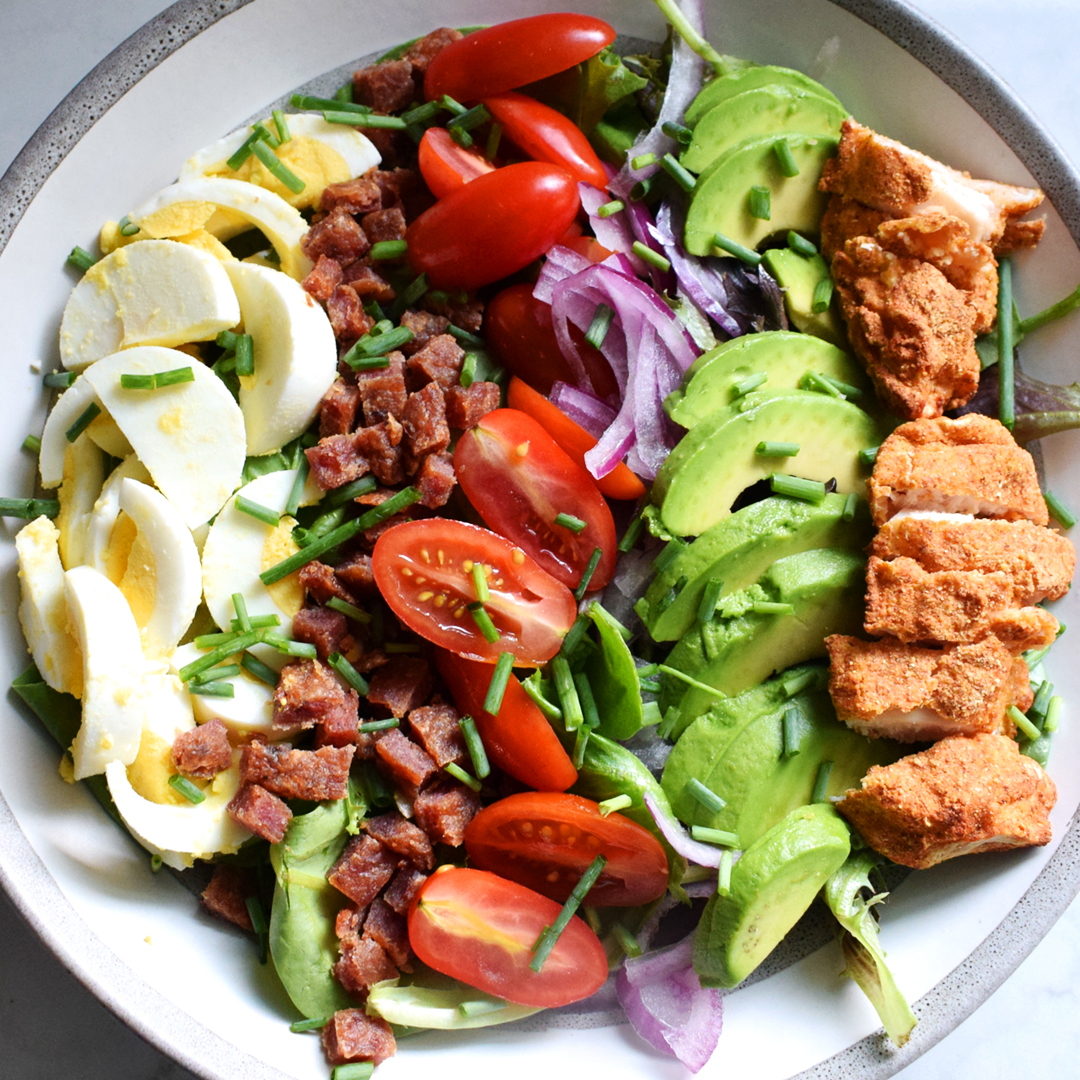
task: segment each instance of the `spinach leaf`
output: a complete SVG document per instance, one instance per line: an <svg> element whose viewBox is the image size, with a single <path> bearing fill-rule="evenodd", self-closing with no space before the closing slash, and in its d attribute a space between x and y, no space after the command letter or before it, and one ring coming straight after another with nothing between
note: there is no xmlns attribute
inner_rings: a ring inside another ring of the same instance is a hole
<svg viewBox="0 0 1080 1080"><path fill-rule="evenodd" d="M590 605L588 614L596 626L600 636L600 650L589 657L584 664L584 672L588 677L600 718L599 733L612 739L625 740L635 734L643 724L641 689L635 661L622 635L620 624L601 606L595 602Z"/></svg>

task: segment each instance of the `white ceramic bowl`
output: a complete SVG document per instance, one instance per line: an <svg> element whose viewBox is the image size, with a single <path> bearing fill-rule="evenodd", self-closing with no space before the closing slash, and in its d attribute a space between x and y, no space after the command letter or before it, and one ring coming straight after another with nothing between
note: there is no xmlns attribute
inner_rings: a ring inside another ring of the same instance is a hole
<svg viewBox="0 0 1080 1080"><path fill-rule="evenodd" d="M170 181L187 155L296 88L313 82L316 93L338 85L357 59L442 24L468 25L570 6L608 18L622 33L655 39L664 33L661 18L649 0L565 3L542 0L443 0L437 6L412 0L386 7L364 0L181 1L125 44L67 98L0 183L0 295L5 299L7 420L0 438L4 493L30 492L33 465L19 449L24 433L41 428L45 402L31 362L53 367L59 315L73 280L60 268L73 243L92 247L101 221L119 216ZM151 876L145 855L103 816L87 792L59 780L55 746L10 702L4 707L5 751L0 757L0 877L10 897L66 965L140 1034L207 1080L319 1079L328 1075L315 1039L290 1035L291 1007L269 973L253 963L251 943L197 912L192 896L167 875ZM882 937L898 981L915 1004L920 1024L904 1052L890 1051L876 1034L877 1018L853 984L835 978L843 963L830 945L771 979L727 997L724 1035L703 1076L871 1078L890 1075L935 1042L980 1003L1046 932L1080 885L1079 834L1069 827L1080 800L1080 731L1068 718L1055 740L1051 769L1059 790L1054 843L1046 849L958 861L911 877L886 906ZM811 70L820 56L833 58L821 78L864 123L977 175L1042 186L1051 197L1047 234L1037 251L1016 258L1018 303L1023 311L1038 310L1080 279L1080 181L1053 145L1000 83L945 36L892 0L728 0L708 4L709 36L725 52ZM505 1029L409 1039L379 1076L413 1079L429 1068L540 1077L574 1062L573 1074L594 1077L682 1077L682 1067L650 1051L624 1026L535 1032ZM1026 368L1053 381L1072 381L1068 361L1080 345L1080 327L1062 322L1023 343ZM10 681L27 659L12 616L17 603L13 548L0 548L0 602L9 629L0 638L0 679ZM1044 448L1050 481L1064 492L1078 488L1080 436L1072 432L1049 440ZM1067 702L1079 699L1068 637L1051 658L1050 673ZM1076 623L1074 598L1055 606L1062 621Z"/></svg>

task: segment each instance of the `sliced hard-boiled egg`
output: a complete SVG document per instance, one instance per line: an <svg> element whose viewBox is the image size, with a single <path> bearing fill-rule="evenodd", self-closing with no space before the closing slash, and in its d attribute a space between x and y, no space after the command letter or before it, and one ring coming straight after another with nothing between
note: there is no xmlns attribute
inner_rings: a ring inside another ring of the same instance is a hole
<svg viewBox="0 0 1080 1080"><path fill-rule="evenodd" d="M59 550L63 566L68 569L84 563L88 531L93 509L102 489L104 478L104 458L101 449L87 438L79 438L67 447L64 460L63 481L58 491L59 512L55 522L59 532Z"/></svg>
<svg viewBox="0 0 1080 1080"><path fill-rule="evenodd" d="M129 477L144 483L151 482L150 473L133 453L122 460L107 479L93 508L87 532L85 564L92 566L118 585L125 571L128 552L134 539L135 531L134 522L126 526L119 525L120 513L120 490L122 481ZM119 527L120 533L114 537L114 533Z"/></svg>
<svg viewBox="0 0 1080 1080"><path fill-rule="evenodd" d="M133 453L131 446L113 419L107 414L103 412L92 421L86 431L87 436L102 449L108 455L122 460Z"/></svg>
<svg viewBox="0 0 1080 1080"><path fill-rule="evenodd" d="M42 483L45 488L57 488L64 480L64 465L66 453L71 444L66 434L92 404L100 410L102 405L93 386L81 376L72 386L60 395L46 418L41 438L41 446L39 454L39 466ZM78 441L84 440L85 432L78 435Z"/></svg>
<svg viewBox="0 0 1080 1080"><path fill-rule="evenodd" d="M97 360L125 348L142 345L174 346L189 342L209 340L238 323L240 317L237 300L220 261L201 249L169 240L148 239L119 248L93 265L76 285L65 307L60 332L60 354L65 368L78 371Z"/></svg>
<svg viewBox="0 0 1080 1080"><path fill-rule="evenodd" d="M225 680L233 687L234 697L212 697L195 694L191 695L192 708L199 724L216 718L221 720L240 737L258 733L272 740L287 737L292 731L282 728L275 729L273 722L273 704L274 688L242 669L240 673ZM177 648L170 659L175 671L207 654L192 642ZM229 663L237 662L230 658Z"/></svg>
<svg viewBox="0 0 1080 1080"><path fill-rule="evenodd" d="M337 378L337 348L333 329L322 307L295 281L276 270L237 261L225 267L239 300L245 332L253 338L254 376L241 379L239 400L247 431L247 454L254 456L272 453L303 432L311 423L327 390Z"/></svg>
<svg viewBox="0 0 1080 1080"><path fill-rule="evenodd" d="M204 365L177 350L142 345L102 359L89 367L67 394L86 380L153 477L155 485L176 508L191 529L212 518L241 481L246 441L242 413L223 382ZM154 374L186 367L191 369L194 380L149 390L124 389L121 385L121 374Z"/></svg>
<svg viewBox="0 0 1080 1080"><path fill-rule="evenodd" d="M83 661L80 647L69 626L64 574L58 550L59 530L47 517L41 516L23 527L15 537L22 597L18 612L21 625L35 663L46 683L55 690L82 697Z"/></svg>
<svg viewBox="0 0 1080 1080"><path fill-rule="evenodd" d="M309 227L299 211L273 192L242 180L219 177L197 177L179 181L161 191L129 216L131 222L139 226L144 235L153 238L184 240L200 233L208 233L220 240L235 234L245 227L256 227L266 236L278 254L282 271L298 280L306 276L312 265L301 249L300 242Z"/></svg>
<svg viewBox="0 0 1080 1080"><path fill-rule="evenodd" d="M177 735L195 728L191 697L177 675L166 670L165 664L148 664L144 678L156 707L145 715L137 757L127 768L127 774L135 791L144 798L156 803L186 805L188 800L169 785L169 779L176 771L172 754L172 747Z"/></svg>
<svg viewBox="0 0 1080 1080"><path fill-rule="evenodd" d="M135 525L138 531L136 541L131 547L125 572L119 586L134 614L140 630L144 655L148 658L161 658L171 653L191 623L201 599L202 587L199 554L190 530L179 512L159 491L131 477L120 481L119 507Z"/></svg>
<svg viewBox="0 0 1080 1080"><path fill-rule="evenodd" d="M186 161L180 171L179 180L202 176L223 176L247 181L273 191L298 209L316 205L323 188L361 175L379 164L382 158L370 140L353 127L328 123L320 116L312 114L288 114L286 120L290 138L274 150L276 155L304 184L303 190L295 193L277 179L255 155L251 155L235 170L229 168L227 162L251 135L251 126L239 129L199 151ZM272 133L276 131L273 120L262 121Z"/></svg>

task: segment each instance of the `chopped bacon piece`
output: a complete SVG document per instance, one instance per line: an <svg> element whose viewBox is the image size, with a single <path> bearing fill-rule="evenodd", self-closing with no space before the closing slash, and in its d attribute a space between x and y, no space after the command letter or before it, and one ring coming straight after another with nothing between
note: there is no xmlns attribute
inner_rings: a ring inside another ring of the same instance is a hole
<svg viewBox="0 0 1080 1080"><path fill-rule="evenodd" d="M364 301L375 300L381 304L390 303L396 298L396 292L386 279L373 267L366 258L353 263L346 269L344 277L345 283L350 285Z"/></svg>
<svg viewBox="0 0 1080 1080"><path fill-rule="evenodd" d="M257 876L252 868L216 864L211 879L201 896L202 903L209 912L234 924L244 930L253 931L253 926L246 903L248 898L256 896L258 892Z"/></svg>
<svg viewBox="0 0 1080 1080"><path fill-rule="evenodd" d="M354 429L361 402L361 396L357 387L338 378L331 386L325 395L320 406L320 438L332 435L348 434Z"/></svg>
<svg viewBox="0 0 1080 1080"><path fill-rule="evenodd" d="M373 243L404 239L406 231L406 221L402 209L396 206L386 209L375 210L367 214L362 218L361 225L369 239Z"/></svg>
<svg viewBox="0 0 1080 1080"><path fill-rule="evenodd" d="M403 355L397 351L388 355L389 367L358 374L356 384L363 406L365 424L372 425L386 421L390 416L401 418L407 399L407 393L404 374L405 364Z"/></svg>
<svg viewBox="0 0 1080 1080"><path fill-rule="evenodd" d="M311 228L301 240L301 248L310 260L317 261L320 255L324 255L338 262L343 266L365 255L370 248L370 244L360 225L347 210L339 206Z"/></svg>
<svg viewBox="0 0 1080 1080"><path fill-rule="evenodd" d="M410 357L408 363L410 373L420 376L422 381L438 383L444 390L458 384L464 359L465 353L452 335L445 333L432 338L425 346Z"/></svg>
<svg viewBox="0 0 1080 1080"><path fill-rule="evenodd" d="M350 345L369 331L374 324L374 320L364 311L363 303L356 291L350 284L338 285L327 302L327 311L336 339L344 345Z"/></svg>
<svg viewBox="0 0 1080 1080"><path fill-rule="evenodd" d="M418 789L427 779L436 773L437 767L432 759L422 748L402 734L398 729L387 733L375 746L378 761L391 776L396 783L408 790Z"/></svg>
<svg viewBox="0 0 1080 1080"><path fill-rule="evenodd" d="M396 1049L396 1042L390 1025L380 1018L369 1016L362 1008L338 1010L322 1030L321 1038L326 1059L332 1065L369 1060L377 1065L391 1057Z"/></svg>
<svg viewBox="0 0 1080 1080"><path fill-rule="evenodd" d="M231 818L253 833L272 843L281 842L293 813L283 800L256 784L243 785L226 808Z"/></svg>
<svg viewBox="0 0 1080 1080"><path fill-rule="evenodd" d="M368 819L364 823L364 829L391 850L409 860L420 869L431 870L434 866L434 859L431 841L425 832L397 812L392 812Z"/></svg>
<svg viewBox="0 0 1080 1080"><path fill-rule="evenodd" d="M453 461L449 454L444 452L425 455L414 479L414 483L421 493L421 505L431 509L436 509L445 505L452 493L456 482L456 476L453 465Z"/></svg>
<svg viewBox="0 0 1080 1080"><path fill-rule="evenodd" d="M227 726L219 719L215 718L191 730L177 735L172 746L172 758L177 769L182 775L209 780L232 764L232 748L229 742Z"/></svg>
<svg viewBox="0 0 1080 1080"><path fill-rule="evenodd" d="M320 301L326 302L333 293L336 287L342 283L343 273L340 263L324 254L320 254L315 265L302 282L302 286L311 296Z"/></svg>
<svg viewBox="0 0 1080 1080"><path fill-rule="evenodd" d="M444 301L432 299L430 292L423 300L426 308L436 314L445 316L457 328L473 333L478 333L482 325L484 306L484 302L477 298L466 298L462 300L454 297Z"/></svg>
<svg viewBox="0 0 1080 1080"><path fill-rule="evenodd" d="M381 981L396 978L399 974L398 969L391 960L379 941L372 936L366 935L362 938L350 938L341 942L340 956L333 969L334 976L348 992L359 997L365 996L372 986Z"/></svg>
<svg viewBox="0 0 1080 1080"><path fill-rule="evenodd" d="M460 714L453 706L446 704L433 704L410 711L408 718L411 732L441 769L451 762L461 765L467 760L467 749L459 724Z"/></svg>
<svg viewBox="0 0 1080 1080"><path fill-rule="evenodd" d="M353 215L365 214L382 206L382 193L379 185L370 172L362 176L324 187L320 197L320 209L328 213L340 208Z"/></svg>
<svg viewBox="0 0 1080 1080"><path fill-rule="evenodd" d="M419 793L415 801L414 810L417 822L424 831L437 841L452 847L460 846L463 842L466 827L480 809L479 796L468 788L454 781L443 780Z"/></svg>
<svg viewBox="0 0 1080 1080"><path fill-rule="evenodd" d="M315 722L342 707L350 707L354 713L359 708L356 692L343 686L330 669L317 660L302 659L288 664L282 669L274 697L274 723L280 726L313 726Z"/></svg>
<svg viewBox="0 0 1080 1080"><path fill-rule="evenodd" d="M297 798L312 801L338 800L345 797L348 791L348 775L354 752L353 746L338 747L325 746L317 750L302 750L290 748L287 744L270 745L260 742L252 742L242 747L240 759L240 775L242 782L258 784L274 794L286 798Z"/></svg>
<svg viewBox="0 0 1080 1080"><path fill-rule="evenodd" d="M382 897L386 903L399 914L406 915L414 899L429 876L409 864L405 864L398 869Z"/></svg>
<svg viewBox="0 0 1080 1080"><path fill-rule="evenodd" d="M372 903L364 923L363 938L374 940L386 953L396 967L408 970L409 944L406 920L382 900L377 897Z"/></svg>
<svg viewBox="0 0 1080 1080"><path fill-rule="evenodd" d="M430 62L441 50L454 41L460 40L463 34L457 29L443 27L431 32L413 43L403 55L402 59L410 62L415 76L421 76L425 73Z"/></svg>
<svg viewBox="0 0 1080 1080"><path fill-rule="evenodd" d="M390 486L399 484L405 479L404 450L402 444L402 426L391 414L381 423L358 429L352 437L357 451L369 462L371 471L381 483Z"/></svg>
<svg viewBox="0 0 1080 1080"><path fill-rule="evenodd" d="M354 553L334 569L337 579L349 588L352 593L359 595L371 593L375 587L370 554Z"/></svg>
<svg viewBox="0 0 1080 1080"><path fill-rule="evenodd" d="M310 597L320 604L324 604L332 597L337 597L351 603L354 602L354 595L338 580L336 568L316 560L302 566L299 572L299 581Z"/></svg>
<svg viewBox="0 0 1080 1080"><path fill-rule="evenodd" d="M408 309L401 317L400 324L410 330L414 335L413 340L402 347L402 353L410 357L424 348L435 338L447 333L449 321L446 317L412 309Z"/></svg>
<svg viewBox="0 0 1080 1080"><path fill-rule="evenodd" d="M399 857L368 834L352 838L342 854L327 875L328 882L361 907L367 906L390 880L398 866Z"/></svg>
<svg viewBox="0 0 1080 1080"><path fill-rule="evenodd" d="M467 388L455 384L446 391L446 414L449 425L456 429L467 430L475 426L488 413L500 407L501 389L497 383L486 381L474 382Z"/></svg>
<svg viewBox="0 0 1080 1080"><path fill-rule="evenodd" d="M352 938L359 938L367 911L365 907L353 905L347 905L338 911L335 920L335 934L342 942Z"/></svg>
<svg viewBox="0 0 1080 1080"><path fill-rule="evenodd" d="M426 660L418 657L398 656L379 668L372 677L367 699L372 704L385 706L393 716L404 717L409 712L419 707L430 698L433 687L433 679L430 666Z"/></svg>
<svg viewBox="0 0 1080 1080"><path fill-rule="evenodd" d="M379 63L355 72L353 76L353 98L356 103L369 106L378 112L389 113L400 111L411 104L417 91L412 76L412 66L409 61L399 60Z"/></svg>
<svg viewBox="0 0 1080 1080"><path fill-rule="evenodd" d="M322 607L302 608L293 618L292 635L295 640L314 645L318 653L319 659L325 662L330 654L337 651L341 641L349 631L346 616L335 610Z"/></svg>
<svg viewBox="0 0 1080 1080"><path fill-rule="evenodd" d="M353 434L327 435L315 446L304 451L317 484L324 490L335 489L362 477L371 471L368 461L358 450Z"/></svg>
<svg viewBox="0 0 1080 1080"><path fill-rule="evenodd" d="M409 395L402 417L402 423L410 452L415 459L430 453L438 453L449 447L450 435L446 417L444 392L438 383L431 382L418 392Z"/></svg>

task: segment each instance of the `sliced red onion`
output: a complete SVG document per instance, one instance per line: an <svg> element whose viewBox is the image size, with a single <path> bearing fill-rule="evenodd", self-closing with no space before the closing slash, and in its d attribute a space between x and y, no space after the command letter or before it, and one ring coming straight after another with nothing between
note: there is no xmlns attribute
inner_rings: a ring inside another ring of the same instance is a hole
<svg viewBox="0 0 1080 1080"><path fill-rule="evenodd" d="M609 201L608 193L581 181L579 188L582 205L589 217L590 225L599 243L610 251L623 254L630 262L633 272L643 277L648 270L643 260L632 252L632 246L636 238L629 215L626 209L606 217L599 217L595 212Z"/></svg>
<svg viewBox="0 0 1080 1080"><path fill-rule="evenodd" d="M556 381L549 396L551 401L563 412L597 440L614 420L617 414L616 410L597 397L561 381Z"/></svg>
<svg viewBox="0 0 1080 1080"><path fill-rule="evenodd" d="M674 850L689 861L699 865L719 868L722 852L719 847L701 843L692 839L680 822L667 809L662 808L652 792L646 791L644 795L644 801L662 834Z"/></svg>
<svg viewBox="0 0 1080 1080"><path fill-rule="evenodd" d="M698 1072L715 1051L722 1028L722 999L718 990L702 988L692 964L693 934L674 945L627 961L616 977L616 991L628 1018L638 1034L657 1049L675 1056L692 1072Z"/></svg>

